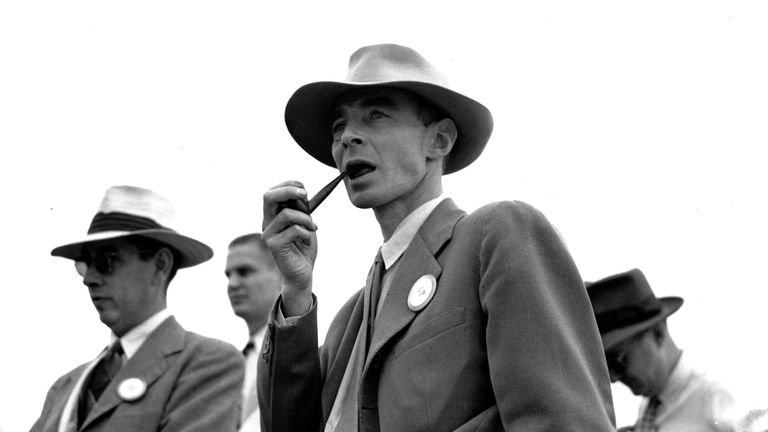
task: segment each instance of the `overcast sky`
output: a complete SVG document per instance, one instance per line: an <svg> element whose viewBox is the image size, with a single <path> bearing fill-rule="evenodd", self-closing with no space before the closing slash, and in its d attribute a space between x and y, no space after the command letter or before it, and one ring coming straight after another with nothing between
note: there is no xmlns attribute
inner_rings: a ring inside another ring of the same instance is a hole
<svg viewBox="0 0 768 432"><path fill-rule="evenodd" d="M247 330L229 309L223 270L227 241L241 233L261 230L262 192L285 179L303 180L311 194L337 174L309 157L293 142L285 128L282 110L293 91L306 82L343 79L349 55L360 46L389 41L418 49L448 76L454 89L485 104L493 112L496 128L484 153L473 166L444 178L444 191L467 211L496 200L521 199L541 209L562 233L585 280L593 280L634 267L641 267L658 295L681 295L686 303L669 321L673 337L695 362L730 385L743 400L765 408L765 314L767 222L765 148L768 143L768 25L768 3L724 1L576 2L327 1L269 2L131 1L9 1L0 4L0 151L4 292L0 306L0 341L4 348L0 366L0 431L27 431L39 414L47 390L57 377L96 355L108 340L108 329L102 325L70 261L49 256L51 248L83 236L108 186L127 183L154 189L177 204L178 230L208 243L218 253L209 263L181 272L170 288L169 307L185 328L243 346ZM353 208L339 188L313 216L320 228L315 281L322 337L335 311L363 283L381 237L372 212ZM633 422L638 401L620 386L613 387L619 426Z"/></svg>

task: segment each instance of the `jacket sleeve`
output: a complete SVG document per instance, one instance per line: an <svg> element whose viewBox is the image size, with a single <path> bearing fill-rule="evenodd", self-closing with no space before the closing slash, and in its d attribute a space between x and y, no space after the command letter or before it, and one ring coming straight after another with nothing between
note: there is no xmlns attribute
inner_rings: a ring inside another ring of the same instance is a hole
<svg viewBox="0 0 768 432"><path fill-rule="evenodd" d="M74 373L82 373L82 365L81 367L59 378L51 387L47 393L40 417L36 421L31 427L30 432L42 432L48 430L54 430L58 428L58 423L61 417L62 412L54 412L54 405L64 406L64 399L69 397L70 391L66 386L78 376Z"/></svg>
<svg viewBox="0 0 768 432"><path fill-rule="evenodd" d="M609 378L598 330L584 284L572 259L558 233L540 212L526 204L518 202L505 202L485 207L479 211L480 249L480 302L487 316L486 340L492 385L504 428L510 431L616 431Z"/></svg>
<svg viewBox="0 0 768 432"><path fill-rule="evenodd" d="M297 432L308 431L315 432L319 430L322 415L321 404L321 373L318 348L317 329L317 302L313 294L313 305L310 311L304 316L292 318L287 322L275 318L281 301L277 302L271 313L259 363L257 381L262 427L262 432Z"/></svg>
<svg viewBox="0 0 768 432"><path fill-rule="evenodd" d="M235 347L220 341L214 341L206 338L206 340L197 342L181 372L178 377L166 407L161 426L162 432L221 431L236 431L238 426L244 374L244 361L241 353Z"/></svg>

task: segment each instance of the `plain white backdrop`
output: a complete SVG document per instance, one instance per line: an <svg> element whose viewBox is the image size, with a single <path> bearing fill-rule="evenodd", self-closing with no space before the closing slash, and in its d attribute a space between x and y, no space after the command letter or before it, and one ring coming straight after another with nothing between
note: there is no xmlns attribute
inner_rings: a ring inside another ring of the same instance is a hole
<svg viewBox="0 0 768 432"><path fill-rule="evenodd" d="M208 243L218 253L209 263L180 272L169 291L169 307L186 328L242 346L247 330L229 309L223 266L228 241L239 234L261 230L261 193L286 178L303 180L311 194L337 173L313 160L294 144L284 126L283 109L292 92L306 82L343 79L349 54L362 45L391 41L416 48L446 73L455 89L484 103L495 115L495 134L477 163L444 179L445 192L467 211L494 200L520 199L540 208L563 235L586 281L636 267L642 268L658 295L682 295L686 304L669 322L674 338L699 365L727 382L749 406L766 408L765 329L767 217L765 151L768 140L768 5L764 2L659 1L641 2L590 1L460 2L444 1L328 2L76 1L10 1L0 3L0 164L2 295L0 303L0 431L27 431L39 413L48 388L59 375L94 357L107 341L108 331L101 323L70 261L49 256L50 249L84 234L106 188L117 183L144 186L164 194L178 206L178 230ZM335 311L362 284L381 238L372 212L353 208L339 188L315 214L320 245L315 277L322 337ZM613 397L619 426L633 422L638 400L617 384Z"/></svg>

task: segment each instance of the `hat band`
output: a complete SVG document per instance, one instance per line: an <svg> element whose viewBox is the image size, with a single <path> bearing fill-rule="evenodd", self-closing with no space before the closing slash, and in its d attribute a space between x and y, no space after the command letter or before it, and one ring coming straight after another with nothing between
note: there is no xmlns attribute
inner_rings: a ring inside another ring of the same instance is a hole
<svg viewBox="0 0 768 432"><path fill-rule="evenodd" d="M111 231L136 231L146 229L165 229L152 219L140 216L120 212L100 213L95 215L88 230L88 234L92 234Z"/></svg>
<svg viewBox="0 0 768 432"><path fill-rule="evenodd" d="M661 306L655 305L650 308L643 308L636 306L625 306L596 314L596 319L601 333L606 333L610 331L636 324L651 318L661 313Z"/></svg>

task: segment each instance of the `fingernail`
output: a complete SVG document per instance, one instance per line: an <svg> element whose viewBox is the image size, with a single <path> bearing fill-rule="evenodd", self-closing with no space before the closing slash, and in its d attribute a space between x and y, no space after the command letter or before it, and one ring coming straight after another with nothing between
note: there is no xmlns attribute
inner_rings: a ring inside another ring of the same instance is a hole
<svg viewBox="0 0 768 432"><path fill-rule="evenodd" d="M306 196L307 194L306 190L302 188L297 188L297 193L302 196Z"/></svg>

